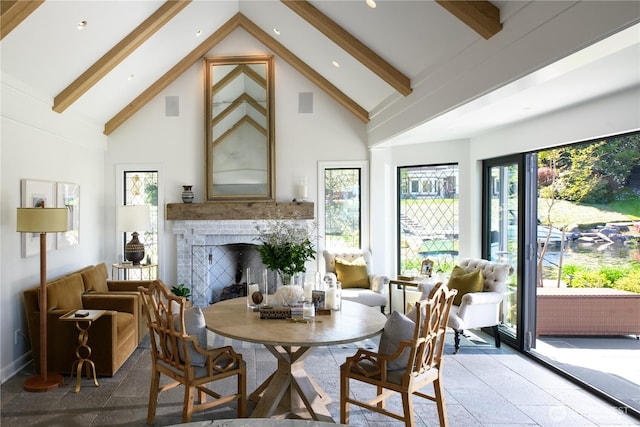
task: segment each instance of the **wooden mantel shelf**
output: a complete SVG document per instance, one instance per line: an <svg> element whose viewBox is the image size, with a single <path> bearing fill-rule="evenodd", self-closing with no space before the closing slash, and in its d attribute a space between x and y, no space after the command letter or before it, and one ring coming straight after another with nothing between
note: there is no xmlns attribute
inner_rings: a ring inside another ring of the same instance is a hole
<svg viewBox="0 0 640 427"><path fill-rule="evenodd" d="M166 205L166 220L252 220L273 218L294 219L314 219L314 202L211 202L209 203L170 203Z"/></svg>

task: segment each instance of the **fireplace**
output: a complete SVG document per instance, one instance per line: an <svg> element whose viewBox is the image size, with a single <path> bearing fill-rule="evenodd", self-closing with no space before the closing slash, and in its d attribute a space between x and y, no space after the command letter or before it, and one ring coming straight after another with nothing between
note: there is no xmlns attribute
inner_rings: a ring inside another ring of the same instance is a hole
<svg viewBox="0 0 640 427"><path fill-rule="evenodd" d="M220 300L223 296L224 288L229 286L246 284L246 267L259 268L263 266L255 246L259 244L256 226L262 220L174 220L173 225L173 233L176 237L177 284L181 283L191 290L193 306L206 307ZM268 274L269 292L274 293L276 280L275 271ZM301 219L307 226L311 226L312 220ZM231 292L241 287L237 286L226 292Z"/></svg>

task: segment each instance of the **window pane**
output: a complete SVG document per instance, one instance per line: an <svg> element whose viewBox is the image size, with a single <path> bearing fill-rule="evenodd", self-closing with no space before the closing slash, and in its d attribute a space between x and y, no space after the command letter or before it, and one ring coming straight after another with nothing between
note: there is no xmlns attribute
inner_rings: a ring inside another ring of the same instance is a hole
<svg viewBox="0 0 640 427"><path fill-rule="evenodd" d="M410 275L419 273L422 260L428 257L435 262L434 271L448 272L453 268L458 252L458 164L402 167L398 169L399 218L399 272Z"/></svg>
<svg viewBox="0 0 640 427"><path fill-rule="evenodd" d="M139 238L140 242L145 245L145 258L144 263L158 264L158 175L157 171L125 171L123 179L124 185L124 205L150 205L151 215L151 229L140 233ZM125 233L124 243L132 239L130 233Z"/></svg>
<svg viewBox="0 0 640 427"><path fill-rule="evenodd" d="M324 177L325 199L325 248L330 249L347 247L360 248L361 242L361 170L357 168L341 168L339 169L325 169Z"/></svg>

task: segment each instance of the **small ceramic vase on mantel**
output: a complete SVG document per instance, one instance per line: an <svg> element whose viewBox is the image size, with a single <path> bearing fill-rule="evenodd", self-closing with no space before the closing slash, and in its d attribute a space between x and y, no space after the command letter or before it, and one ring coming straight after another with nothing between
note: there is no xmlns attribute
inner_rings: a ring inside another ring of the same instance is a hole
<svg viewBox="0 0 640 427"><path fill-rule="evenodd" d="M183 185L182 199L184 203L192 203L194 198L194 194L192 190L192 185Z"/></svg>

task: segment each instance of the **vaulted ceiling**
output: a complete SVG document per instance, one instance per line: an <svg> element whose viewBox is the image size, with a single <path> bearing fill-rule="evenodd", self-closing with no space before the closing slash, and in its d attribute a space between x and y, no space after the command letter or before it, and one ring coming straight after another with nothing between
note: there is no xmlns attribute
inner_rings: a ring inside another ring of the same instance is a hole
<svg viewBox="0 0 640 427"><path fill-rule="evenodd" d="M103 125L105 134L113 132L133 114L233 32L244 31L257 39L279 59L286 62L335 99L349 113L368 123L391 106L412 97L416 87L437 87L447 81L445 64L458 63L462 66L486 63L490 58L476 58L486 47L497 46L492 52L502 51L580 2L554 2L541 11L541 5L523 1L416 1L382 0L372 9L362 1L157 1L3 1L1 29L2 72L18 85L24 84L32 94L51 101L53 110L60 114L73 113ZM623 65L626 76L612 79L620 86L603 89L609 92L639 84L640 78L631 61L638 61L638 40ZM427 140L414 122L406 126L413 131L412 142ZM475 100L488 89L481 87L464 95L467 101ZM623 27L638 21L640 13L617 25ZM524 75L521 70L515 69L506 83ZM596 40L576 40L575 46L583 47ZM620 28L602 28L602 36L616 32ZM551 63L548 57L545 63L538 63L531 71Z"/></svg>

